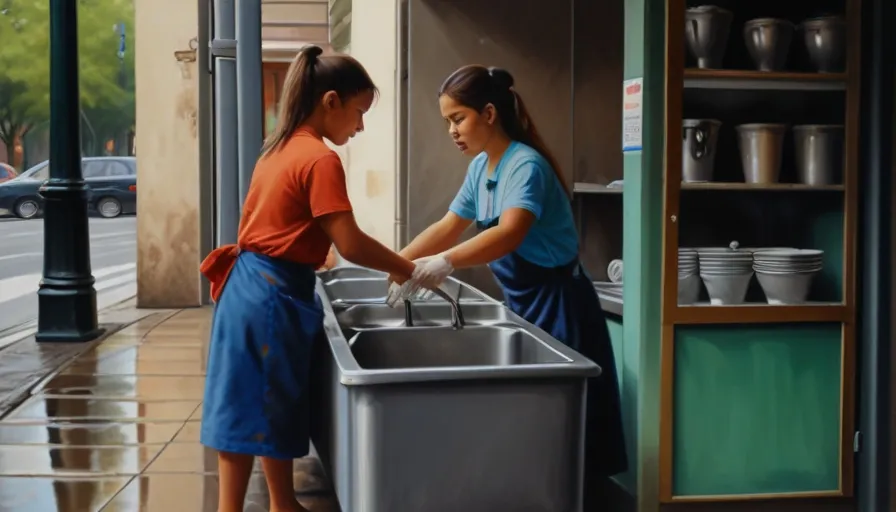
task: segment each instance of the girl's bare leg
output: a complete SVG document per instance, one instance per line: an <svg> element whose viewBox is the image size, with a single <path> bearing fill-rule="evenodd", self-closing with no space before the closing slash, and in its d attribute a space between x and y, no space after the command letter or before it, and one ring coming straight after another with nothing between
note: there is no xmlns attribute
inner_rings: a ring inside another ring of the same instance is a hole
<svg viewBox="0 0 896 512"><path fill-rule="evenodd" d="M296 499L293 481L293 462L290 458L286 460L261 457L262 465L268 487L270 499L270 512L308 512L306 508L302 507Z"/></svg>
<svg viewBox="0 0 896 512"><path fill-rule="evenodd" d="M225 452L218 452L219 489L218 512L243 512L245 498L255 456Z"/></svg>

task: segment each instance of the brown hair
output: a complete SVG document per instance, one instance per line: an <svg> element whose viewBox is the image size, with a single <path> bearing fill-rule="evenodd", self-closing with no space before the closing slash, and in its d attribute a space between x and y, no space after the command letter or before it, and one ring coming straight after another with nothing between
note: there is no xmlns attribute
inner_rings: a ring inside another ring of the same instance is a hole
<svg viewBox="0 0 896 512"><path fill-rule="evenodd" d="M264 157L279 150L301 125L306 122L323 96L330 91L335 91L342 102L358 94L368 91L378 94L378 90L364 67L353 57L341 54L322 56L323 51L319 46L311 45L303 48L292 62L287 72L281 97L276 127L265 141L260 155Z"/></svg>
<svg viewBox="0 0 896 512"><path fill-rule="evenodd" d="M535 149L548 161L567 194L570 195L570 190L556 160L544 142L531 119L522 99L514 88L514 79L508 71L499 68L476 65L470 65L459 68L444 81L439 90L439 96L447 95L464 106L482 112L488 104L492 104L496 111L502 128L511 139L521 142Z"/></svg>

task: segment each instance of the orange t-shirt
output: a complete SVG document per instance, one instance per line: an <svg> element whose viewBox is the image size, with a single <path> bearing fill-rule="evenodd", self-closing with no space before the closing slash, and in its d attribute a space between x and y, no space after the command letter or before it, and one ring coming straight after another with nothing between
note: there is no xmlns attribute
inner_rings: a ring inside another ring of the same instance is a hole
<svg viewBox="0 0 896 512"><path fill-rule="evenodd" d="M347 192L345 173L340 159L313 130L304 127L299 129L279 151L259 160L255 167L243 209L238 236L238 244L220 247L211 253L203 262L200 269L211 282L211 296L216 301L236 260L238 248L298 263L308 264L317 269L324 263L332 243L316 219L327 214L353 211Z"/></svg>

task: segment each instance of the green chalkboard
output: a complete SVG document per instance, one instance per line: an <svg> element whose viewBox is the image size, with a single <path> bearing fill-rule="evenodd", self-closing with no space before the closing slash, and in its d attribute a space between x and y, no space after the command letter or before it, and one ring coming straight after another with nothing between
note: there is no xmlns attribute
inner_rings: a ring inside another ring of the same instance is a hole
<svg viewBox="0 0 896 512"><path fill-rule="evenodd" d="M836 491L839 487L841 325L837 324L789 324L758 327L738 325L681 327L676 330L675 341L673 492L677 496L694 496Z"/></svg>

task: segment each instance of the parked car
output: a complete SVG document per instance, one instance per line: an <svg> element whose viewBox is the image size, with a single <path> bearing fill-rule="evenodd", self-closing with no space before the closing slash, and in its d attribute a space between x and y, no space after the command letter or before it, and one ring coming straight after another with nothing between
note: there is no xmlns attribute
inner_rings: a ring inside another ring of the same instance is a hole
<svg viewBox="0 0 896 512"><path fill-rule="evenodd" d="M16 177L17 173L13 167L8 164L0 162L0 183L8 181Z"/></svg>
<svg viewBox="0 0 896 512"><path fill-rule="evenodd" d="M88 209L106 218L113 218L125 213L136 213L136 159L132 157L83 157L82 162L83 175L87 186ZM49 161L44 161L32 167L13 179L0 184L0 214L7 213L25 219L35 218L43 211L43 200L38 190L49 177Z"/></svg>

